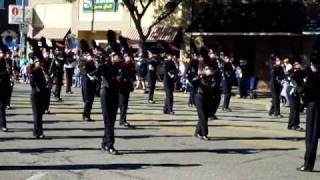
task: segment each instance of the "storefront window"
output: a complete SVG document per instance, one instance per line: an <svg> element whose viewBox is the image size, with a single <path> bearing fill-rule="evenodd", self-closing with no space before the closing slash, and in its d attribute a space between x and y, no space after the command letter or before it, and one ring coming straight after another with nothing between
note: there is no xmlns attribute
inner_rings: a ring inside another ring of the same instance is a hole
<svg viewBox="0 0 320 180"><path fill-rule="evenodd" d="M4 0L0 0L0 9L4 9Z"/></svg>
<svg viewBox="0 0 320 180"><path fill-rule="evenodd" d="M22 5L22 2L24 1L25 5L28 6L29 2L29 0L22 0L16 0L16 5Z"/></svg>

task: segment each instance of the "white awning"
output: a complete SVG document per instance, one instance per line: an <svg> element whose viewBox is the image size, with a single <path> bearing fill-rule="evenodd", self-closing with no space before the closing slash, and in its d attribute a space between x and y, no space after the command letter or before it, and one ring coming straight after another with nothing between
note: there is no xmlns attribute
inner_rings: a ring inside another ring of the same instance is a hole
<svg viewBox="0 0 320 180"><path fill-rule="evenodd" d="M35 29L32 30L32 34L31 36L36 39L40 39L41 37L45 37L46 39L63 40L63 39L66 35L68 32L70 28L46 28L39 30L35 28Z"/></svg>
<svg viewBox="0 0 320 180"><path fill-rule="evenodd" d="M147 37L147 42L153 42L160 41L173 42L175 38L178 33L178 28L174 27L167 27L157 26L152 29L150 34L148 38ZM124 32L123 36L129 39L134 41L138 41L140 39L139 36L139 35L135 27L131 27L125 32ZM148 29L149 28L143 28L143 32L146 34Z"/></svg>

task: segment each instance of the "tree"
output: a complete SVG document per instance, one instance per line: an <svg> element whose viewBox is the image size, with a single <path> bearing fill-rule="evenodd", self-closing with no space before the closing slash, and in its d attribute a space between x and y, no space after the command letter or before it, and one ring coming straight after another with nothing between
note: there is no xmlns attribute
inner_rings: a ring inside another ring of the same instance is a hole
<svg viewBox="0 0 320 180"><path fill-rule="evenodd" d="M166 26L181 27L183 23L183 20L185 20L185 18L182 18L182 14L184 9L184 3L189 1L191 0L186 0L179 4L173 12L165 19L158 24L161 25ZM153 18L156 18L162 13L163 9L163 8L167 2L167 0L157 0L154 11Z"/></svg>
<svg viewBox="0 0 320 180"><path fill-rule="evenodd" d="M150 36L152 29L153 28L158 24L168 17L175 11L178 6L183 0L166 0L162 8L158 13L153 22L147 29L146 34L143 30L142 26L142 22L141 22L143 17L149 8L151 4L156 2L158 0L122 0L124 6L129 10L131 18L132 18L138 32L140 40L139 47L141 52L145 50L146 41L149 36Z"/></svg>

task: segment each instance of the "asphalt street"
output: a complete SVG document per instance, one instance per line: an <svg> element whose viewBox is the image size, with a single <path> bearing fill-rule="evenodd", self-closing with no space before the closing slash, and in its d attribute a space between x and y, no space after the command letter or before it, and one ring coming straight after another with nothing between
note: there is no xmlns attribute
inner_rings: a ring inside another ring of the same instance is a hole
<svg viewBox="0 0 320 180"><path fill-rule="evenodd" d="M50 109L52 114L44 116L44 132L48 138L41 140L34 139L32 135L33 126L29 85L19 84L15 86L12 102L13 110L7 110L9 133L0 132L0 180L50 180L63 179L67 180L80 179L86 180L111 179L180 179L251 180L292 180L297 179L320 180L320 153L318 149L318 158L316 162L315 172L311 173L296 172L296 168L303 163L304 148L304 133L286 130L288 115L287 109L283 109L284 118L276 119L268 116L267 111L268 99L245 100L232 97L231 107L233 111L229 113L218 111L219 120L209 121L209 133L210 141L202 141L193 137L197 116L195 109L187 106L187 94L176 93L174 109L175 115L162 115L163 95L160 91L155 96L156 104L148 104L146 95L139 91L134 92L129 103L128 121L136 127L129 129L120 127L117 121L116 126L116 142L115 147L122 153L117 156L110 155L100 150L100 145L103 134L103 124L99 98L95 99L92 118L96 120L95 122L83 122L82 117L82 101L79 89L73 89L75 94L69 95L62 93L63 103L53 101ZM303 128L306 115L301 114Z"/></svg>

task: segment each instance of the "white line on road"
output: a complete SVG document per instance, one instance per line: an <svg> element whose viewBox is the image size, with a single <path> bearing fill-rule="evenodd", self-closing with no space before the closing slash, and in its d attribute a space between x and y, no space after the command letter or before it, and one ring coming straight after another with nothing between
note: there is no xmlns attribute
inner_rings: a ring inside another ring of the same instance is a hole
<svg viewBox="0 0 320 180"><path fill-rule="evenodd" d="M47 174L48 173L38 173L34 175L27 179L28 180L39 180Z"/></svg>

